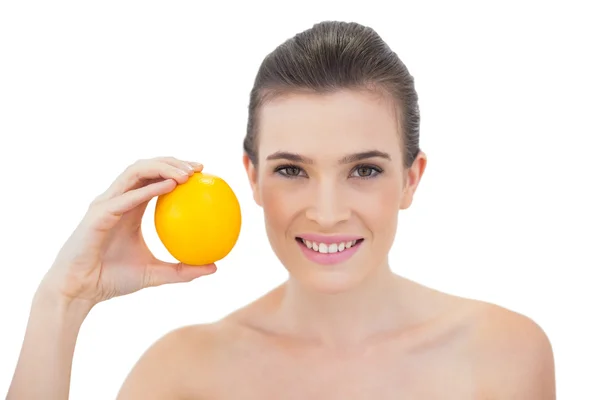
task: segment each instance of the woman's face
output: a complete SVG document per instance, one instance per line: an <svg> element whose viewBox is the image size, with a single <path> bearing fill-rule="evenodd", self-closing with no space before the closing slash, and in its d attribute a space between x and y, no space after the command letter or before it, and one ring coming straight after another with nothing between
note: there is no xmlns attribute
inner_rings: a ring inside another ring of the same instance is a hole
<svg viewBox="0 0 600 400"><path fill-rule="evenodd" d="M244 161L257 203L263 207L267 233L273 250L289 272L292 279L321 292L333 293L350 289L378 270L387 266L387 257L396 233L398 211L408 207L425 166L425 159L422 153L409 171L404 170L398 125L393 103L389 100L365 91L340 91L332 94L293 94L275 99L261 107L259 114L258 166L253 166L245 156Z"/></svg>

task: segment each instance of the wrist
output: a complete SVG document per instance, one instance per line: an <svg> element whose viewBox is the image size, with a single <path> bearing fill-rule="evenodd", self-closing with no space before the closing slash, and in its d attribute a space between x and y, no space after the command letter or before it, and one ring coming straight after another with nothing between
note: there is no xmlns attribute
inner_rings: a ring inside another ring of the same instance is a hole
<svg viewBox="0 0 600 400"><path fill-rule="evenodd" d="M46 312L57 317L82 322L93 307L94 303L90 301L76 298L70 298L64 295L58 290L46 282L42 282L38 288L34 296L32 306L35 309L42 309Z"/></svg>

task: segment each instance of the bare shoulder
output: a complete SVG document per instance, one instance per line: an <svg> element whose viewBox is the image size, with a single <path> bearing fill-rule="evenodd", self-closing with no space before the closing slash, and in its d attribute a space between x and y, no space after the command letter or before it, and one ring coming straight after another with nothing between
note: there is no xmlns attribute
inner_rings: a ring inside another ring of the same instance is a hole
<svg viewBox="0 0 600 400"><path fill-rule="evenodd" d="M256 352L256 337L244 322L255 318L269 301L269 296L265 296L226 316L215 323L185 326L171 331L158 340L143 354L126 379L118 396L118 400L135 400L140 399L149 400L203 398L218 398L221 389L230 385L229 371L237 365L236 360L246 355L249 348Z"/></svg>
<svg viewBox="0 0 600 400"><path fill-rule="evenodd" d="M470 339L472 345L474 365L478 377L484 384L491 396L501 398L536 400L552 400L556 399L555 388L554 358L550 340L544 331L535 321L524 315L493 304L475 302Z"/></svg>
<svg viewBox="0 0 600 400"><path fill-rule="evenodd" d="M215 369L211 368L220 356L219 352L227 338L229 329L225 324L219 322L214 324L192 325L183 327L173 330L159 339L142 355L125 380L118 396L119 400L141 399L150 400L187 398L203 393L209 394L211 382Z"/></svg>

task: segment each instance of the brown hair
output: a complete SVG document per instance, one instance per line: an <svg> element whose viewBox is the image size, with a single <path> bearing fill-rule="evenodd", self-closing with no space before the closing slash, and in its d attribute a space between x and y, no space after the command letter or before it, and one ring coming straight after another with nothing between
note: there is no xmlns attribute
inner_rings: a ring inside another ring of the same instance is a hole
<svg viewBox="0 0 600 400"><path fill-rule="evenodd" d="M281 94L302 90L309 90L319 93L327 93L342 89L362 89L379 90L392 96L397 101L404 154L404 167L410 167L419 152L420 113L413 78L404 64L373 29L356 23L326 21L317 24L287 40L266 56L259 68L250 97L247 131L243 144L244 150L254 165L258 164L257 149L258 123L257 114L258 108L270 99Z"/></svg>

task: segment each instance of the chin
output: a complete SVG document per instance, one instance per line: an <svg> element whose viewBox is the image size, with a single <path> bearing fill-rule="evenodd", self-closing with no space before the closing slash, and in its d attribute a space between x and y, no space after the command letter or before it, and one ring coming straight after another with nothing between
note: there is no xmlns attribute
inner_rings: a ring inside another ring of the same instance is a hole
<svg viewBox="0 0 600 400"><path fill-rule="evenodd" d="M370 272L364 267L369 264L361 257L357 257L340 264L332 265L320 265L305 259L295 259L286 263L290 278L306 290L316 293L323 294L337 294L352 291L366 280Z"/></svg>
<svg viewBox="0 0 600 400"><path fill-rule="evenodd" d="M356 270L353 274L349 271L313 271L309 273L297 274L291 274L291 277L309 291L321 294L333 295L351 291L355 288L360 285L364 278L363 276L357 276Z"/></svg>

